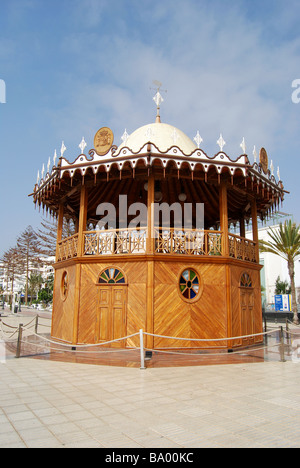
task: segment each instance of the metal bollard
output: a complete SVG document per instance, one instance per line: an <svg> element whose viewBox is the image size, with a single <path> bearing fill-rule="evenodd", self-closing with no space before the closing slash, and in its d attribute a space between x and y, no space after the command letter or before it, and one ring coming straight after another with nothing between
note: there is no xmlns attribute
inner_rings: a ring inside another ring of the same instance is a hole
<svg viewBox="0 0 300 468"><path fill-rule="evenodd" d="M289 330L289 326L288 319L286 319L286 327L287 339L287 343L290 347L291 343L291 336Z"/></svg>
<svg viewBox="0 0 300 468"><path fill-rule="evenodd" d="M141 328L140 331L140 364L141 364L140 369L142 370L146 369L145 364L144 347L143 335L143 331Z"/></svg>
<svg viewBox="0 0 300 468"><path fill-rule="evenodd" d="M38 330L38 321L39 317L37 313L35 323L35 334L37 334Z"/></svg>
<svg viewBox="0 0 300 468"><path fill-rule="evenodd" d="M22 332L23 324L19 324L19 329L17 345L16 358L20 358L21 350L22 334Z"/></svg>
<svg viewBox="0 0 300 468"><path fill-rule="evenodd" d="M280 330L280 352L281 362L286 362L285 358L284 343L284 337L283 328L281 325Z"/></svg>

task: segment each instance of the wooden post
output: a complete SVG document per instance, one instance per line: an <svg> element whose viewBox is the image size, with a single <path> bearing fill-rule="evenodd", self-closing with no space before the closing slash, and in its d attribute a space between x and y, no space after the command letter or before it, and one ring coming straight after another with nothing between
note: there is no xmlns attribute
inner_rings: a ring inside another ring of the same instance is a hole
<svg viewBox="0 0 300 468"><path fill-rule="evenodd" d="M24 324L19 324L19 328L18 337L17 345L16 358L20 358L21 350L22 335L23 329L22 331L23 325Z"/></svg>
<svg viewBox="0 0 300 468"><path fill-rule="evenodd" d="M84 232L86 231L87 219L88 193L87 186L81 186L80 205L79 227L78 232L78 257L82 257L84 254ZM81 272L81 265L76 263L75 289L74 304L73 334L73 344L77 344L78 338L78 326L79 322L80 302L80 294Z"/></svg>
<svg viewBox="0 0 300 468"><path fill-rule="evenodd" d="M147 223L148 227L147 238L147 253L152 255L155 251L155 245L154 222L154 189L155 184L154 177L153 175L150 175L148 179L148 190L147 211Z"/></svg>
<svg viewBox="0 0 300 468"><path fill-rule="evenodd" d="M154 263L153 259L147 259L147 284L146 321L146 330L149 334L154 332ZM155 186L154 176L151 174L148 179L148 216L147 247L147 254L154 255L155 251L155 241L154 218L154 184ZM147 335L146 338L147 348L153 349L154 341L154 337Z"/></svg>
<svg viewBox="0 0 300 468"><path fill-rule="evenodd" d="M242 219L241 217L239 221L240 223L240 237L244 238L246 237L245 230L245 220L243 216Z"/></svg>
<svg viewBox="0 0 300 468"><path fill-rule="evenodd" d="M144 330L140 329L140 369L142 370L146 369L145 364L144 344L143 337L143 331Z"/></svg>
<svg viewBox="0 0 300 468"><path fill-rule="evenodd" d="M86 186L82 186L81 188L80 203L80 214L79 218L78 237L78 256L80 257L84 255L84 232L86 231L87 219L88 192Z"/></svg>
<svg viewBox="0 0 300 468"><path fill-rule="evenodd" d="M280 361L282 362L286 362L285 357L285 351L284 346L285 348L284 339L284 335L283 328L281 325L280 330L280 357L281 357Z"/></svg>
<svg viewBox="0 0 300 468"><path fill-rule="evenodd" d="M222 181L220 185L219 198L220 220L220 228L223 234L222 237L222 256L229 256L229 239L228 220L228 216L227 193L227 187L226 182Z"/></svg>
<svg viewBox="0 0 300 468"><path fill-rule="evenodd" d="M64 216L64 205L61 203L59 207L58 218L57 236L56 253L56 262L58 261L59 255L59 243L62 239L63 228Z"/></svg>
<svg viewBox="0 0 300 468"><path fill-rule="evenodd" d="M256 244L255 248L255 252L256 262L259 263L259 240L258 231L257 212L257 207L256 200L253 200L251 206L252 226L253 240Z"/></svg>

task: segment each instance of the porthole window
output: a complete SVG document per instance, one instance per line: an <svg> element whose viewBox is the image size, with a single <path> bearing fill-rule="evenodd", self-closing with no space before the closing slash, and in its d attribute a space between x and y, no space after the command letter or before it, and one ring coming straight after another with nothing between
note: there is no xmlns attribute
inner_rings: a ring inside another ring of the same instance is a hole
<svg viewBox="0 0 300 468"><path fill-rule="evenodd" d="M69 282L68 273L65 271L62 276L61 287L61 293L63 300L67 300L66 299L68 295L69 287Z"/></svg>
<svg viewBox="0 0 300 468"><path fill-rule="evenodd" d="M240 287L247 288L252 288L252 280L249 274L247 273L243 273L241 277L240 283Z"/></svg>
<svg viewBox="0 0 300 468"><path fill-rule="evenodd" d="M99 280L99 284L125 284L125 279L124 275L119 269L113 268L106 268L100 275Z"/></svg>
<svg viewBox="0 0 300 468"><path fill-rule="evenodd" d="M180 276L179 285L179 289L183 299L187 301L194 301L198 299L202 290L201 284L201 280L199 274L195 270L191 269L185 269Z"/></svg>

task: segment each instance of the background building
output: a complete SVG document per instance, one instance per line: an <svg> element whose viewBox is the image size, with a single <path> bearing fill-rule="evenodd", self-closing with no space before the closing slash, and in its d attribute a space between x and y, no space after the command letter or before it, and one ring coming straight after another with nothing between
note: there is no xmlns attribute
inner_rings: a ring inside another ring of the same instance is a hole
<svg viewBox="0 0 300 468"><path fill-rule="evenodd" d="M282 258L273 254L264 252L265 253L260 252L260 264L264 266L261 271L262 303L267 307L273 307L275 303L275 298L274 300L276 283L277 278L280 277L280 281L285 281L290 285L290 280L288 272L287 262ZM281 213L279 212L264 226L259 227L259 240L269 241L270 239L268 233L272 227L273 230L278 230L280 224L292 218L292 216L285 213ZM295 263L295 282L297 294L297 302L300 303L300 256ZM250 240L252 237L252 230L247 231L247 236Z"/></svg>

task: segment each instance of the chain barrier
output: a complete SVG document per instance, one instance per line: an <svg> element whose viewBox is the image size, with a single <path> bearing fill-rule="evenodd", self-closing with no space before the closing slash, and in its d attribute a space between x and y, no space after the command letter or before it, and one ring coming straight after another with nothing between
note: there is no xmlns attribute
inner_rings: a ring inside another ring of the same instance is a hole
<svg viewBox="0 0 300 468"><path fill-rule="evenodd" d="M87 354L120 353L120 351L140 351L140 369L146 369L145 362L145 356L147 352L175 355L188 357L195 356L203 358L208 357L238 355L242 355L268 349L279 348L281 362L285 362L285 349L286 347L283 327L277 328L272 328L272 330L250 335L245 335L226 338L207 339L185 338L154 334L139 329L139 332L116 339L94 344L74 344L52 340L36 332L38 316L25 325L21 324L16 327L0 321L0 329L4 342L17 342L17 348L16 357L21 357L21 345L28 345L45 350L45 345L23 340L23 332L30 332L30 336L34 336L45 343L48 351ZM144 337L150 336L162 339L169 339L179 341L186 341L203 343L212 342L233 342L237 340L259 337L265 337L265 342L269 336L279 332L278 340L276 344L272 345L266 344L262 346L233 350L229 350L224 348L224 352L214 352L199 350L197 353L189 352L189 349L178 351L170 349L153 349L144 346ZM103 347L116 343L124 341L134 337L139 337L139 346L135 346L131 348L120 348L104 350ZM292 336L296 336L300 338L300 335L289 330L287 325L286 335L289 343ZM5 331L3 327L6 327L14 332ZM35 325L35 333L30 329ZM15 337L16 333L19 336ZM88 348L88 350L83 349Z"/></svg>

